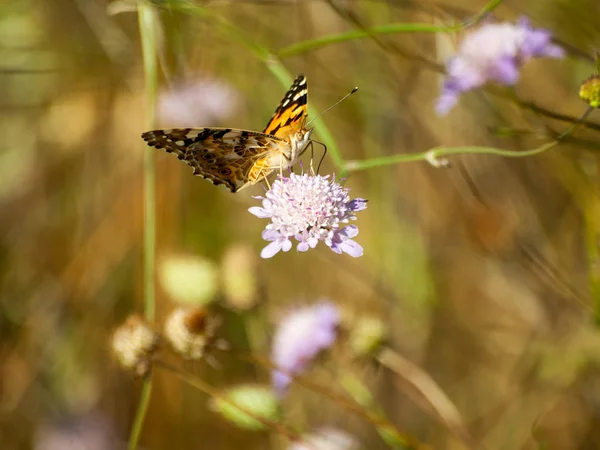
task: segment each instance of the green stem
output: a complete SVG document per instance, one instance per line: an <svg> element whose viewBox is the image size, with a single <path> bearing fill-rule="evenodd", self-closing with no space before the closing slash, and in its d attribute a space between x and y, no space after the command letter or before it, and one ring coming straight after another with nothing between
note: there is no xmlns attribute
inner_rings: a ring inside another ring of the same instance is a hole
<svg viewBox="0 0 600 450"><path fill-rule="evenodd" d="M216 388L197 377L181 371L175 367L163 361L155 360L154 365L170 372L189 385L208 395L225 403L233 407L257 421L261 423L264 427L275 431L286 437L292 442L301 442L302 440L300 436L277 422L258 416L244 407L239 405L220 393Z"/></svg>
<svg viewBox="0 0 600 450"><path fill-rule="evenodd" d="M407 33L453 33L476 23L502 3L503 0L494 0L489 3L469 21L462 24L454 25L450 26L446 25L436 25L417 23L398 23L388 24L366 29L356 30L325 36L291 45L280 50L276 53L280 58L284 58L308 52L320 48L337 43L360 39L369 38L379 35Z"/></svg>
<svg viewBox="0 0 600 450"><path fill-rule="evenodd" d="M146 320L153 323L155 316L155 276L156 232L156 185L155 150L145 146L144 161L144 304ZM141 37L146 89L146 124L149 129L154 128L154 109L158 79L158 71L156 49L156 23L155 12L150 5L139 4L139 22Z"/></svg>
<svg viewBox="0 0 600 450"><path fill-rule="evenodd" d="M154 322L155 312L155 265L156 243L156 198L154 150L147 148L144 154L144 234L143 242L144 254L144 269L143 273L144 293L144 306L145 316L149 323ZM143 58L146 89L147 111L146 122L149 129L154 127L154 108L157 84L156 31L155 13L151 5L140 2L138 6L138 16ZM133 450L137 448L151 397L152 385L151 374L144 379L139 403L136 415L129 439L128 449Z"/></svg>
<svg viewBox="0 0 600 450"><path fill-rule="evenodd" d="M352 398L356 403L369 412L371 419L375 419L375 425L378 432L383 441L390 447L394 449L404 449L408 448L413 449L428 448L407 434L400 433L395 428L387 425L391 423L387 418L382 408L377 405L367 386L352 372L344 371L339 378L339 383Z"/></svg>
<svg viewBox="0 0 600 450"><path fill-rule="evenodd" d="M489 14L503 2L503 0L492 0L480 10L480 12L474 16L470 21L465 22L464 26L466 27L471 26L477 23L484 18Z"/></svg>
<svg viewBox="0 0 600 450"><path fill-rule="evenodd" d="M136 450L138 445L146 414L151 396L152 385L150 375L144 381L142 388L139 405L129 437L128 450Z"/></svg>
<svg viewBox="0 0 600 450"><path fill-rule="evenodd" d="M324 36L311 40L302 41L279 50L276 54L281 58L285 58L308 52L313 50L337 43L367 38L379 35L406 33L451 33L457 31L462 26L439 26L427 24L411 23L394 23L361 30L353 30L341 33Z"/></svg>
<svg viewBox="0 0 600 450"><path fill-rule="evenodd" d="M393 442L399 445L407 445L417 449L423 449L428 448L423 445L415 438L399 430L384 416L378 412L371 411L363 405L356 401L351 400L344 396L338 394L334 391L315 382L307 376L299 376L281 369L268 359L259 355L240 352L234 355L241 359L252 362L271 370L275 369L280 370L288 375L292 378L294 383L299 385L332 401L342 408L362 418L375 426L379 432L385 435L388 443ZM232 355L231 349L227 354Z"/></svg>
<svg viewBox="0 0 600 450"><path fill-rule="evenodd" d="M532 150L522 151L514 151L488 147L483 147L477 146L446 148L442 147L419 153L395 155L381 157L358 161L348 161L343 169L347 172L352 172L401 163L420 161L433 161L453 155L464 154L485 154L513 158L518 158L536 155L544 152L552 148L558 144L558 141L552 141Z"/></svg>

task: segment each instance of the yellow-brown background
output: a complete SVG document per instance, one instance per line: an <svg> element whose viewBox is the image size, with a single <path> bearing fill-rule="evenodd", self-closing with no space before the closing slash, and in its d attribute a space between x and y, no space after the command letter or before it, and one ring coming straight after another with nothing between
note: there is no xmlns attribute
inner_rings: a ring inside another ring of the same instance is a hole
<svg viewBox="0 0 600 450"><path fill-rule="evenodd" d="M366 254L357 260L331 253L323 245L303 255L294 251L256 262L263 293L254 314L263 322L265 337L285 306L329 297L344 308L347 326L366 312L381 318L390 329L390 346L425 369L454 401L474 437L491 449L551 448L558 449L600 448L600 380L597 368L600 344L594 321L594 297L589 286L597 279L595 255L600 224L598 192L598 132L578 131L577 138L537 157L510 160L492 156L454 157L451 169L435 169L423 161L353 173L348 182L354 196L369 198L369 208L359 214L360 241ZM0 381L0 446L4 449L30 449L41 430L64 418L101 414L125 442L136 409L139 384L115 365L108 350L110 331L131 312L142 311L143 153L147 150L139 136L145 128L144 78L136 12L108 15L102 0L8 1L0 5L0 217ZM536 147L567 126L483 93L467 95L445 119L432 112L442 77L415 56L442 63L456 43L456 35L404 34L345 42L282 61L291 74L304 73L308 78L310 103L323 110L357 84L360 92L323 117L346 160L424 151L435 146L485 145L518 150ZM394 22L450 23L469 17L485 4L480 1L298 1L210 1L203 4L270 49L333 33ZM263 187L255 187L234 196L196 177L172 156L157 152L157 256L178 252L195 253L219 263L228 246L241 242L260 252L263 222L246 213ZM241 105L226 123L198 123L261 130L285 90L258 59L209 20L161 12L161 85L169 85L182 73L226 80L239 91ZM513 20L523 13L573 47L567 59L535 61L526 66L517 89L519 97L560 113L581 116L586 107L577 97L578 85L595 70L589 57L600 40L600 7L593 1L542 0L527 2L507 1L496 10L496 17ZM284 448L284 440L235 430L206 409L207 396L182 385L170 375L158 373L142 442L146 449ZM332 371L353 371L370 386L393 423L435 448L465 447L429 413L417 407L389 372L369 363L352 363L344 352L313 377L337 390ZM312 393L298 390L284 404L291 424L334 425L353 432L367 448L385 448L372 426ZM243 381L268 381L268 371L225 357L220 369L194 367L196 373L221 388ZM248 347L242 330L245 316L227 312L222 334L241 348ZM170 308L168 297L158 289L158 323ZM509 138L497 132L499 126L521 131ZM327 158L322 173L335 170ZM267 338L255 350L268 352Z"/></svg>

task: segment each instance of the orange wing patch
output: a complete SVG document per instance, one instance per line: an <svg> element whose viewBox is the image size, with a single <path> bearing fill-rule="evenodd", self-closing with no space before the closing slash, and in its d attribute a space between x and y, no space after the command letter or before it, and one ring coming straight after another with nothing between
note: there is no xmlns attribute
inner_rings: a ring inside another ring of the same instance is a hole
<svg viewBox="0 0 600 450"><path fill-rule="evenodd" d="M297 131L304 129L307 116L307 82L305 76L299 74L277 108L274 114L264 130L264 134L270 134L285 139L290 137Z"/></svg>

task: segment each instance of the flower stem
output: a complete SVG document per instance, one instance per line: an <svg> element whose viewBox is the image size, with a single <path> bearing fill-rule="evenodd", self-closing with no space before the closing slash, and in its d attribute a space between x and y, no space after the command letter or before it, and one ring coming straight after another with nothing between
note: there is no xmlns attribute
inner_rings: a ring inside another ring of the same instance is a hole
<svg viewBox="0 0 600 450"><path fill-rule="evenodd" d="M342 174L346 175L350 172L369 169L377 167L386 166L394 164L426 160L435 165L436 161L442 162L445 157L460 154L484 154L500 156L510 158L519 158L536 155L549 150L556 146L562 141L574 132L577 128L585 126L585 119L591 112L593 108L588 108L581 117L577 119L563 132L552 141L530 150L522 151L507 150L490 147L473 146L448 148L440 147L423 152L412 154L404 154L387 156L358 161L347 161L342 170Z"/></svg>
<svg viewBox="0 0 600 450"><path fill-rule="evenodd" d="M143 282L144 286L144 310L146 319L151 323L154 319L155 313L155 269L156 235L155 227L156 221L156 197L154 152L150 149L146 149L144 156L144 234L143 242L144 254ZM138 3L138 16L142 47L146 90L147 112L146 121L148 128L152 128L154 123L154 107L157 84L157 73L155 13L151 5L142 2ZM152 387L151 374L144 379L137 411L129 439L128 450L135 450L138 445L151 396Z"/></svg>
<svg viewBox="0 0 600 450"><path fill-rule="evenodd" d="M518 158L540 154L552 148L558 144L556 140L531 150L523 151L514 151L488 147L473 146L465 147L457 147L449 148L441 147L418 153L387 156L358 161L356 160L347 161L344 170L348 172L352 172L407 162L433 160L449 156L463 154L486 154L512 158Z"/></svg>
<svg viewBox="0 0 600 450"><path fill-rule="evenodd" d="M199 378L181 371L175 367L163 361L155 360L153 366L159 367L173 374L189 385L214 398L226 403L252 418L267 428L276 431L293 442L297 442L301 441L300 436L294 432L288 429L279 423L266 419L255 414L224 396L215 388Z"/></svg>
<svg viewBox="0 0 600 450"><path fill-rule="evenodd" d="M243 360L255 363L271 370L276 369L286 374L292 378L295 383L334 402L340 407L364 419L376 427L378 431L389 445L394 445L396 449L402 446L417 449L430 449L410 435L402 432L384 416L379 412L371 411L354 399L350 399L345 396L337 394L334 390L320 385L307 377L287 372L278 367L271 361L267 358L256 354L250 354L242 352L236 352L235 356ZM227 354L234 354L231 350Z"/></svg>
<svg viewBox="0 0 600 450"><path fill-rule="evenodd" d="M454 33L468 26L471 26L480 20L496 8L504 0L492 0L478 13L470 20L464 23L450 26L446 25L434 25L422 23L397 23L387 24L367 29L355 30L320 37L315 39L302 41L284 48L277 51L277 57L284 58L308 52L333 44L367 38L372 38L379 35L407 33Z"/></svg>
<svg viewBox="0 0 600 450"><path fill-rule="evenodd" d="M470 447L474 447L474 442L463 422L461 414L456 407L445 393L431 377L422 369L389 348L384 348L378 356L377 361L385 367L389 369L415 389L425 401L426 405L420 405L426 409L432 409L437 417L446 427L466 444Z"/></svg>

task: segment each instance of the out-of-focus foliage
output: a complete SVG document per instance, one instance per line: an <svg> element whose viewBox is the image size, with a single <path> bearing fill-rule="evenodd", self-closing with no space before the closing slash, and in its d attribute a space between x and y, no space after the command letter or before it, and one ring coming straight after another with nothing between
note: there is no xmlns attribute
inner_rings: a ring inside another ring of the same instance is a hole
<svg viewBox="0 0 600 450"><path fill-rule="evenodd" d="M210 397L157 367L153 372L152 397L141 440L144 449L285 449L291 437L331 428L343 430L365 449L382 449L399 440L388 425L433 448L600 449L600 335L600 262L597 249L600 229L600 119L594 111L586 120L597 127L582 127L550 151L528 158L508 159L487 155L456 156L445 170L420 161L351 172L346 184L353 197L369 198L369 208L360 214L361 259L336 255L324 246L306 253L286 252L267 260L259 259L264 223L246 211L265 190L261 184L234 195L199 178L173 156L146 147L139 135L147 128L144 76L135 3L98 0L7 1L0 4L0 343L0 449L68 450L78 440L95 449L117 449L126 444L138 403L140 380L121 370L110 353L112 330L130 314L143 312L143 154L153 152L157 167L157 261L191 257L202 263L174 276L171 264L167 286L157 281L157 328L161 330L179 295L192 302L210 302L221 322L216 332L229 348L211 353L212 362L186 362L180 366L223 392L245 383L268 385L270 368L247 355L268 357L274 325L291 309L327 296L342 309L342 330L375 328L381 334L373 344L344 331L324 361L305 375L316 387L294 382L279 406L289 436L274 429L258 432L238 429L209 408ZM324 46L280 59L257 59L256 44L273 52L320 37L395 23L454 25L471 17L485 5L485 1L339 0L215 0L195 2L196 15L174 10L184 3L156 1L160 74L158 94L165 93L159 126L190 125L169 122L190 114L204 125L262 130L285 90L272 67L307 75L310 104L319 112L358 85L361 90L321 118L346 161L420 152L439 146L486 146L517 150L531 149L552 140L571 124L548 112L579 118L588 106L578 98L579 85L596 71L592 53L600 40L600 7L596 1L545 0L505 1L493 14L509 21L526 14L536 26L551 30L568 53L566 60L536 60L525 66L514 92L497 88L465 94L447 117L439 118L433 110L443 79L441 68L464 32L377 34ZM407 364L396 370L363 357L385 336L385 344L422 369L414 373ZM370 396L370 416L356 411L342 381L350 376L360 380ZM324 175L337 169L327 155L319 171ZM175 93L187 97L175 115ZM196 282L205 292L190 295ZM315 145L315 162L321 158L321 147Z"/></svg>

